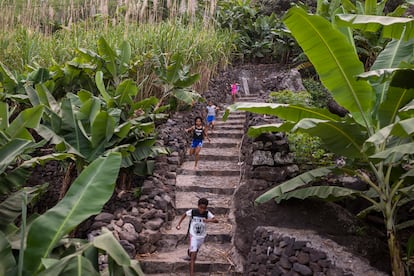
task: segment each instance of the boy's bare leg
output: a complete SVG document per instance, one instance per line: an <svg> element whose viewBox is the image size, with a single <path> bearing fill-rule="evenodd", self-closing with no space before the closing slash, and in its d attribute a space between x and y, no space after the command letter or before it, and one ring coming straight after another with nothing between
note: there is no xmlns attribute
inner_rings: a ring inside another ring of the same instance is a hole
<svg viewBox="0 0 414 276"><path fill-rule="evenodd" d="M194 276L196 274L194 273L195 267L195 261L197 256L197 252L190 252L190 259L191 257L190 264L190 276Z"/></svg>
<svg viewBox="0 0 414 276"><path fill-rule="evenodd" d="M195 163L194 168L197 168L198 164L199 157L199 153L201 149L201 147L197 147L195 150Z"/></svg>

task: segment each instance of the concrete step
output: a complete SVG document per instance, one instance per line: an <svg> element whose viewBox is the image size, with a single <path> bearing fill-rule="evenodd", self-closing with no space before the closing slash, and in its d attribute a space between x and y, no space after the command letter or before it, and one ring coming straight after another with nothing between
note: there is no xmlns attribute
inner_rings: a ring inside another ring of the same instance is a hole
<svg viewBox="0 0 414 276"><path fill-rule="evenodd" d="M240 171L240 167L236 162L226 161L216 160L218 161L211 161L201 160L201 156L200 158L198 166L199 167L195 170L200 172L207 171L211 172L218 171L224 171L222 172L231 171L229 172L235 171L239 172ZM186 161L181 164L181 169L186 170L190 170L195 171L194 166L194 161ZM214 176L214 174L211 175Z"/></svg>
<svg viewBox="0 0 414 276"><path fill-rule="evenodd" d="M240 139L243 137L244 133L245 132L238 130L236 131L220 130L221 129L217 130L216 129L213 131L209 130L208 134L210 138L233 138Z"/></svg>
<svg viewBox="0 0 414 276"><path fill-rule="evenodd" d="M213 147L209 147L203 148L200 152L200 160L209 161L228 161L236 163L240 162L239 161L239 154L240 150L238 147L234 146L234 147L225 148ZM194 161L194 156L191 156L187 155L186 158L187 161Z"/></svg>
<svg viewBox="0 0 414 276"><path fill-rule="evenodd" d="M228 214L230 206L233 199L232 195L228 195L218 194L206 192L196 192L198 191L190 192L182 192L176 191L176 208L177 214L181 215L188 210L196 207L199 199L203 197L208 199L209 201L208 209L215 215L223 215Z"/></svg>
<svg viewBox="0 0 414 276"><path fill-rule="evenodd" d="M227 118L226 121L221 120L221 119L216 121L215 124L216 126L227 125L232 125L243 126L245 122L245 118Z"/></svg>
<svg viewBox="0 0 414 276"><path fill-rule="evenodd" d="M209 129L208 132L209 135L216 134L221 134L225 135L226 134L230 135L235 134L244 134L244 132L242 128L230 129L223 128L222 126L218 127L215 126L214 129Z"/></svg>
<svg viewBox="0 0 414 276"><path fill-rule="evenodd" d="M236 115L241 116L245 116L245 111L243 111L237 110L237 111L230 113L233 114L235 117ZM228 106L223 107L218 113L217 111L217 116L221 116L225 113L225 109L226 110Z"/></svg>
<svg viewBox="0 0 414 276"><path fill-rule="evenodd" d="M229 124L224 124L218 125L216 124L214 128L214 131L231 130L236 130L244 132L244 126L240 124L241 125L237 124L233 125Z"/></svg>
<svg viewBox="0 0 414 276"><path fill-rule="evenodd" d="M228 117L229 120L241 120L241 119L245 120L246 116L245 111L234 111L230 113ZM217 121L221 120L224 114L224 112L222 113L217 114L217 118L216 116Z"/></svg>
<svg viewBox="0 0 414 276"><path fill-rule="evenodd" d="M238 147L241 141L241 139L233 138L227 138L218 137L210 139L212 140L209 143L207 140L203 142L203 148L218 148L222 149L229 148Z"/></svg>
<svg viewBox="0 0 414 276"><path fill-rule="evenodd" d="M209 161L228 161L238 163L239 158L238 155L239 154L229 155L221 155L219 151L219 149L213 148L204 148L200 153L200 160ZM186 161L194 161L194 157L190 156L186 156ZM207 153L207 150L215 150L214 153Z"/></svg>
<svg viewBox="0 0 414 276"><path fill-rule="evenodd" d="M176 180L176 187L177 191L186 192L204 192L215 193L219 194L232 195L236 187L238 186L240 177L238 176L204 176L188 175L184 175L178 174Z"/></svg>
<svg viewBox="0 0 414 276"><path fill-rule="evenodd" d="M185 169L177 169L177 173L184 175L188 175L205 176L238 176L240 175L240 171L238 170L227 171L207 170L203 170Z"/></svg>
<svg viewBox="0 0 414 276"><path fill-rule="evenodd" d="M166 273L169 275L175 275L172 273L187 273L188 276L189 268L189 261L184 260L184 258L187 254L188 245L180 245L172 252L165 252L152 254L148 256L139 256L138 260L145 275L150 275L160 273ZM207 242L200 248L195 265L195 271L199 276L198 272L205 273L226 273L231 271L233 266L230 256L231 244L228 243L224 244L220 244Z"/></svg>

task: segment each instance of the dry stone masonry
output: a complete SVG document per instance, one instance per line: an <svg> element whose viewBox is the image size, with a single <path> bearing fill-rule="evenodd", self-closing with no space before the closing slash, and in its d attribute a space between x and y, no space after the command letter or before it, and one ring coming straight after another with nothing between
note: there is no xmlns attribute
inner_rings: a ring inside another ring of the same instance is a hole
<svg viewBox="0 0 414 276"><path fill-rule="evenodd" d="M258 227L254 234L253 243L248 257L245 275L258 276L267 275L271 276L284 275L309 275L320 276L324 275L337 276L348 276L355 275L374 276L387 275L371 267L364 261L346 252L346 250L337 244L329 240L323 238L310 231L306 231L287 229L272 227Z"/></svg>

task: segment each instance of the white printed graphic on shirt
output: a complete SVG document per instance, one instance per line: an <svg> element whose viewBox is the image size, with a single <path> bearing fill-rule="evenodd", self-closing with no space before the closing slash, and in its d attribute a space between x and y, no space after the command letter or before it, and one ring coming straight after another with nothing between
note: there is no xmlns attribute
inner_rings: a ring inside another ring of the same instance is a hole
<svg viewBox="0 0 414 276"><path fill-rule="evenodd" d="M204 222L204 218L200 217L193 217L191 223L190 229L190 233L192 236L201 238L206 236L206 226Z"/></svg>

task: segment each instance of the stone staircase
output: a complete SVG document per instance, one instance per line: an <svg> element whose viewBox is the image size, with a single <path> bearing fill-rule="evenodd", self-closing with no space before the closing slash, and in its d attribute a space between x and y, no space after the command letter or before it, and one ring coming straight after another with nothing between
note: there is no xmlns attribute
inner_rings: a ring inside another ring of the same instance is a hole
<svg viewBox="0 0 414 276"><path fill-rule="evenodd" d="M196 275L238 275L242 269L232 259L233 254L232 237L235 228L232 218L232 209L233 194L240 181L240 169L239 154L241 141L244 134L243 127L245 120L245 112L235 112L231 114L225 123L221 119L221 113L217 118L215 129L209 132L211 142L205 141L201 150L198 169L194 171L194 161L192 157L185 161L177 171L176 184L176 199L175 203L177 216L173 220L171 229L164 230L161 238L168 246L163 250L149 256L140 257L139 261L145 275L189 275L189 262L183 259L187 255L188 241L185 237L187 232L188 218L182 222L182 229L176 231L175 227L181 215L187 210L196 208L199 197L206 197L209 201L208 208L220 222L216 224L211 223L207 225L207 237L197 257L195 268ZM254 100L254 96L239 99L249 101Z"/></svg>

